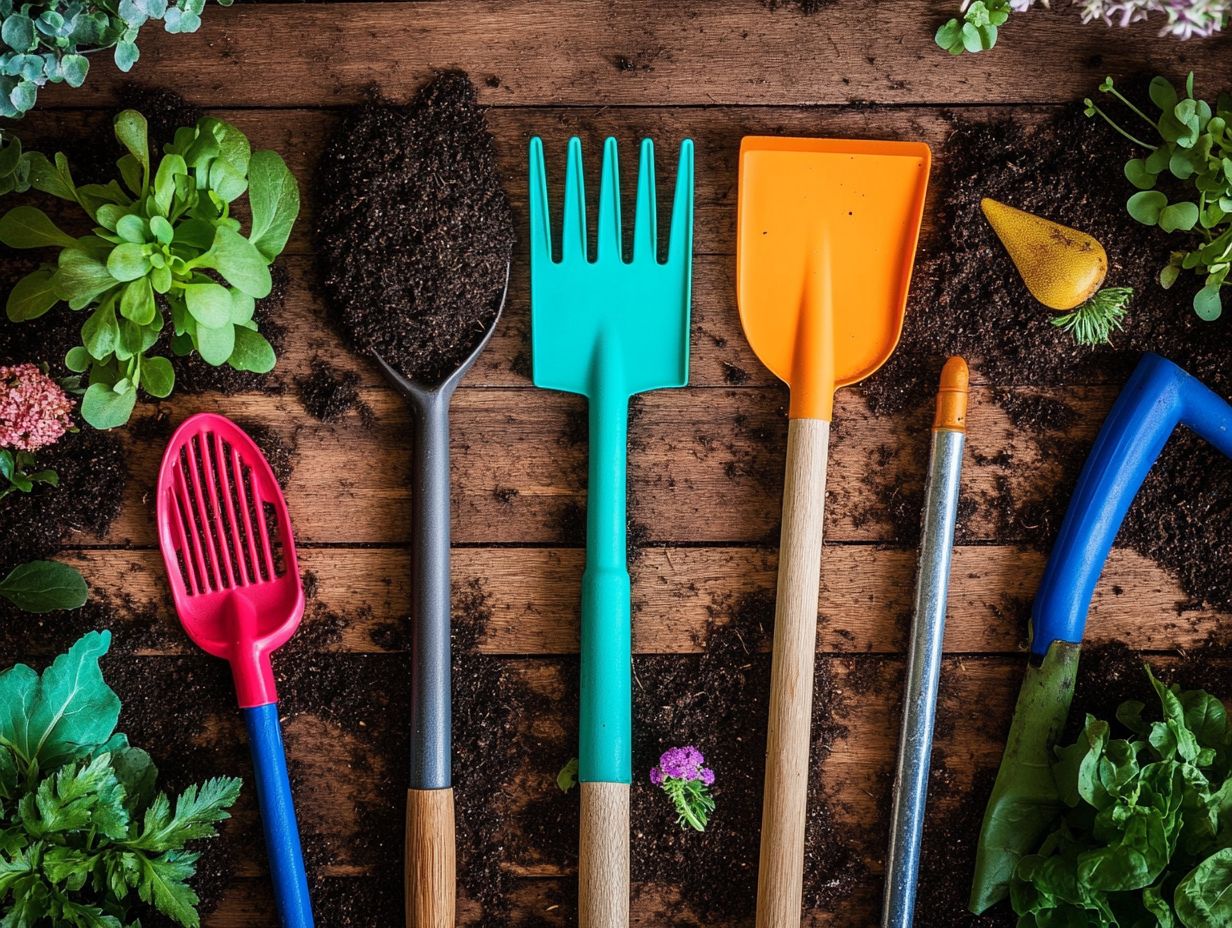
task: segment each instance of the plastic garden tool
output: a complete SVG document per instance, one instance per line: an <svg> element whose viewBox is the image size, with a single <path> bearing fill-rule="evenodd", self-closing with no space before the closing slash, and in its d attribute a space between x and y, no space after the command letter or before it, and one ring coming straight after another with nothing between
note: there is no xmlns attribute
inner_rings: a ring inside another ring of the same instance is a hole
<svg viewBox="0 0 1232 928"><path fill-rule="evenodd" d="M933 422L905 688L905 692L893 792L890 840L886 860L882 928L911 928L913 922L941 665L951 563L965 441L969 382L969 369L963 357L951 357L943 368Z"/></svg>
<svg viewBox="0 0 1232 928"><path fill-rule="evenodd" d="M737 255L737 293L740 318L751 347L765 365L790 387L789 422L776 606L756 928L794 928L800 924L810 727L829 429L835 388L858 382L875 371L890 356L899 338L930 168L930 151L924 143L765 137L745 137L740 150Z"/></svg>
<svg viewBox="0 0 1232 928"><path fill-rule="evenodd" d="M579 883L581 928L624 928L628 921L629 785L631 781L631 658L630 583L626 561L626 475L628 402L632 395L653 389L685 386L688 374L693 210L693 144L687 139L681 145L666 263L658 259L653 142L642 141L631 259L627 261L623 245L616 139L605 141L598 211L597 255L588 255L581 140L569 141L565 183L561 259L554 261L542 143L537 137L530 142L529 171L532 347L535 385L585 395L589 402L589 466L586 565L582 580L579 780L581 796Z"/></svg>
<svg viewBox="0 0 1232 928"><path fill-rule="evenodd" d="M270 466L250 436L222 415L204 413L192 416L176 430L162 460L156 492L156 511L160 546L179 619L189 637L206 652L229 661L248 734L274 892L282 928L309 928L314 924L284 751L270 657L297 629L304 610L304 597L287 506Z"/></svg>
<svg viewBox="0 0 1232 928"><path fill-rule="evenodd" d="M1062 806L1052 777L1053 746L1066 721L1074 691L1081 642L1093 592L1121 523L1144 479L1177 425L1184 425L1232 458L1232 405L1176 365L1154 354L1145 354L1104 422L1082 471L1043 574L1032 608L1030 659L1016 705L1006 747L983 822L970 904L973 911L982 912L1008 895L1011 877L1020 857L1036 851Z"/></svg>
<svg viewBox="0 0 1232 928"><path fill-rule="evenodd" d="M468 356L438 382L421 382L408 378L375 353L374 358L391 385L407 400L411 411L413 440L411 528L412 599L411 604L412 657L410 770L406 809L404 879L406 928L454 928L456 903L456 850L451 755L451 565L450 444L449 406L458 385L488 343L498 323L507 291L507 280L493 317Z"/></svg>

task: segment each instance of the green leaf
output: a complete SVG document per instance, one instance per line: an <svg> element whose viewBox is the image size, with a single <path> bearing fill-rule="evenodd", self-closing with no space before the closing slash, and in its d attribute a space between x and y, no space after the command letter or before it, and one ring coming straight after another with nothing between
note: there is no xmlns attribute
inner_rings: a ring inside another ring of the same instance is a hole
<svg viewBox="0 0 1232 928"><path fill-rule="evenodd" d="M20 565L12 570L0 583L0 596L7 599L25 612L41 613L62 609L74 609L84 605L88 594L86 583L79 572L73 568L56 561L39 560Z"/></svg>
<svg viewBox="0 0 1232 928"><path fill-rule="evenodd" d="M0 29L0 35L7 46L15 51L20 52L33 51L37 46L34 24L30 17L23 13L6 16Z"/></svg>
<svg viewBox="0 0 1232 928"><path fill-rule="evenodd" d="M252 319L255 312L255 300L247 294L233 288L229 291L231 299L231 310L230 321L234 324L240 326L246 325Z"/></svg>
<svg viewBox="0 0 1232 928"><path fill-rule="evenodd" d="M81 408L81 414L88 423L97 429L104 430L124 425L130 419L137 397L136 389L130 384L127 389L117 393L108 385L101 383L95 383L88 388L83 397Z"/></svg>
<svg viewBox="0 0 1232 928"><path fill-rule="evenodd" d="M1199 210L1196 203L1186 201L1168 205L1159 213L1158 224L1160 228L1167 232L1192 230L1199 220Z"/></svg>
<svg viewBox="0 0 1232 928"><path fill-rule="evenodd" d="M141 113L135 110L127 109L118 114L114 121L114 130L116 138L125 148L142 169L143 181L140 190L133 191L143 196L149 183L150 169L148 131L147 121ZM117 45L117 57L119 52Z"/></svg>
<svg viewBox="0 0 1232 928"><path fill-rule="evenodd" d="M78 54L66 54L60 60L60 70L65 80L71 87L78 88L82 86L88 74L89 62L85 55Z"/></svg>
<svg viewBox="0 0 1232 928"><path fill-rule="evenodd" d="M229 228L220 227L216 229L211 250L198 261L199 266L216 270L227 282L241 291L257 299L267 296L272 288L272 282L266 259L251 242Z"/></svg>
<svg viewBox="0 0 1232 928"><path fill-rule="evenodd" d="M72 247L76 244L76 239L59 229L43 211L31 206L22 205L14 208L0 217L0 241L12 248L23 249L53 246Z"/></svg>
<svg viewBox="0 0 1232 928"><path fill-rule="evenodd" d="M1136 158L1127 162L1124 168L1124 173L1127 179L1139 190L1148 190L1155 187L1157 180L1156 174L1150 172L1147 168L1145 160Z"/></svg>
<svg viewBox="0 0 1232 928"><path fill-rule="evenodd" d="M559 789L563 792L568 792L576 786L578 781L579 759L575 757L566 763L557 774L556 783Z"/></svg>
<svg viewBox="0 0 1232 928"><path fill-rule="evenodd" d="M1223 848L1210 855L1181 880L1177 887L1174 897L1177 917L1185 928L1225 928L1232 923L1232 848Z"/></svg>
<svg viewBox="0 0 1232 928"><path fill-rule="evenodd" d="M159 857L152 858L141 855L136 856L139 874L138 894L142 901L154 906L158 911L188 928L197 928L199 920L195 907L199 901L198 896L186 882L195 872L196 854L173 851Z"/></svg>
<svg viewBox="0 0 1232 928"><path fill-rule="evenodd" d="M1149 88L1149 96L1153 103L1162 111L1171 111L1176 105L1178 100L1176 91L1172 84L1165 78L1158 76L1151 80Z"/></svg>
<svg viewBox="0 0 1232 928"><path fill-rule="evenodd" d="M237 800L242 782L236 778L220 777L206 780L199 786L190 786L176 799L173 814L171 804L165 795L161 794L156 797L145 814L140 835L131 845L136 849L157 853L181 847L185 842L213 835L215 824L230 817L226 810Z"/></svg>
<svg viewBox="0 0 1232 928"><path fill-rule="evenodd" d="M144 244L149 240L147 223L140 215L132 214L126 214L116 222L115 229L116 233L127 243Z"/></svg>
<svg viewBox="0 0 1232 928"><path fill-rule="evenodd" d="M119 715L120 701L103 680L98 663L109 647L110 632L88 632L67 653L57 657L41 676L25 664L18 664L0 674L0 735L22 763L50 771L77 758L88 756L112 737Z"/></svg>
<svg viewBox="0 0 1232 928"><path fill-rule="evenodd" d="M1137 193L1130 197L1127 203L1127 210L1134 219L1145 225L1152 226L1158 223L1162 212L1167 205L1167 198L1163 193L1152 190Z"/></svg>
<svg viewBox="0 0 1232 928"><path fill-rule="evenodd" d="M157 356L143 358L141 366L141 386L149 394L157 398L164 398L170 395L174 387L174 369L170 361L166 358Z"/></svg>
<svg viewBox="0 0 1232 928"><path fill-rule="evenodd" d="M1193 299L1193 306L1196 313L1202 320L1210 322L1219 318L1222 313L1222 305L1219 286L1213 287L1209 285L1199 290Z"/></svg>
<svg viewBox="0 0 1232 928"><path fill-rule="evenodd" d="M215 328L200 326L196 327L195 340L196 348L202 359L212 366L219 366L227 362L235 349L236 341L236 327L228 323L221 327Z"/></svg>
<svg viewBox="0 0 1232 928"><path fill-rule="evenodd" d="M249 171L249 200L252 216L250 240L269 263L284 250L300 208L299 190L294 177L281 157L272 151L258 151L252 155Z"/></svg>
<svg viewBox="0 0 1232 928"><path fill-rule="evenodd" d="M187 285L184 289L185 304L188 311L201 325L207 328L219 328L231 325L232 299L230 293L227 289L216 283L197 283Z"/></svg>
<svg viewBox="0 0 1232 928"><path fill-rule="evenodd" d="M157 313L151 282L147 276L132 281L125 286L122 292L120 303L120 316L142 326L150 324L154 319Z"/></svg>
<svg viewBox="0 0 1232 928"><path fill-rule="evenodd" d="M71 371L78 373L83 373L89 368L92 359L88 351L82 346L76 346L67 352L65 358L65 365Z"/></svg>
<svg viewBox="0 0 1232 928"><path fill-rule="evenodd" d="M264 374L272 370L276 363L276 357L273 349L264 336L253 330L242 325L237 325L233 327L234 335L234 348L228 359L229 365L238 370Z"/></svg>
<svg viewBox="0 0 1232 928"><path fill-rule="evenodd" d="M124 243L114 247L107 260L107 271L115 280L124 282L136 279L149 273L151 267L147 252L147 246L134 243Z"/></svg>
<svg viewBox="0 0 1232 928"><path fill-rule="evenodd" d="M7 317L15 323L40 317L60 301L53 280L53 274L49 269L41 268L23 277L10 291L6 305Z"/></svg>
<svg viewBox="0 0 1232 928"><path fill-rule="evenodd" d="M115 350L119 340L119 327L116 317L113 302L109 301L96 308L82 328L82 337L84 346L93 358L102 360Z"/></svg>

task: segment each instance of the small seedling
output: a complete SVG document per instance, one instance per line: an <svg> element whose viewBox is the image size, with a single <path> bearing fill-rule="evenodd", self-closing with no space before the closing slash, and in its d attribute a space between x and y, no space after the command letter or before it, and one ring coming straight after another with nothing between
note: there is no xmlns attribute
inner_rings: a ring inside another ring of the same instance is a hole
<svg viewBox="0 0 1232 928"><path fill-rule="evenodd" d="M1193 298L1193 308L1199 317L1210 322L1223 313L1221 293L1232 263L1232 95L1221 93L1215 105L1195 98L1193 73L1188 74L1183 97L1165 77L1155 77L1151 82L1148 95L1160 114L1152 118L1118 91L1109 76L1098 89L1118 100L1144 129L1127 130L1089 97L1084 102L1087 116L1098 116L1145 153L1126 162L1124 176L1138 191L1127 200L1127 211L1138 222L1178 236L1178 244L1158 278L1165 290L1173 286L1185 270L1203 277L1203 286Z"/></svg>
<svg viewBox="0 0 1232 928"><path fill-rule="evenodd" d="M575 757L571 759L561 768L556 777L556 784L561 791L566 793L573 789L578 783L579 759Z"/></svg>
<svg viewBox="0 0 1232 928"><path fill-rule="evenodd" d="M716 805L709 789L715 782L714 771L705 766L705 757L696 747L687 746L670 749L662 754L658 765L652 769L649 775L650 782L661 789L669 796L678 815L678 823L682 829L690 827L703 832Z"/></svg>

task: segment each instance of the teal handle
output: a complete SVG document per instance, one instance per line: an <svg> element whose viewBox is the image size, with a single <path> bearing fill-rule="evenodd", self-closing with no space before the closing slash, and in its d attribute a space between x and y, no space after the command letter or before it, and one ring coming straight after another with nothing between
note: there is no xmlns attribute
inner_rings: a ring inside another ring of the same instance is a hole
<svg viewBox="0 0 1232 928"><path fill-rule="evenodd" d="M632 676L630 584L626 555L626 496L628 397L617 363L605 363L605 357L619 356L619 350L604 351L612 342L601 338L589 403L589 478L587 500L587 539L586 566L582 578L579 779L584 782L631 783L632 773L631 723Z"/></svg>

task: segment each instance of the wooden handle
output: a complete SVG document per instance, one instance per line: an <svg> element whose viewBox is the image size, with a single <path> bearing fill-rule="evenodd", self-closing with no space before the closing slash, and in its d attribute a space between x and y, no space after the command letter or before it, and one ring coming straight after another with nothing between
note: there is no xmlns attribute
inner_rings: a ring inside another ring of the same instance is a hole
<svg viewBox="0 0 1232 928"><path fill-rule="evenodd" d="M406 928L454 928L456 895L454 804L452 788L426 790L409 789L407 795L405 867Z"/></svg>
<svg viewBox="0 0 1232 928"><path fill-rule="evenodd" d="M579 928L629 928L629 784L584 781L581 785L581 818L579 872Z"/></svg>
<svg viewBox="0 0 1232 928"><path fill-rule="evenodd" d="M821 419L792 419L789 424L776 604L756 920L756 928L796 928L800 925L812 699L817 627L829 422Z"/></svg>

